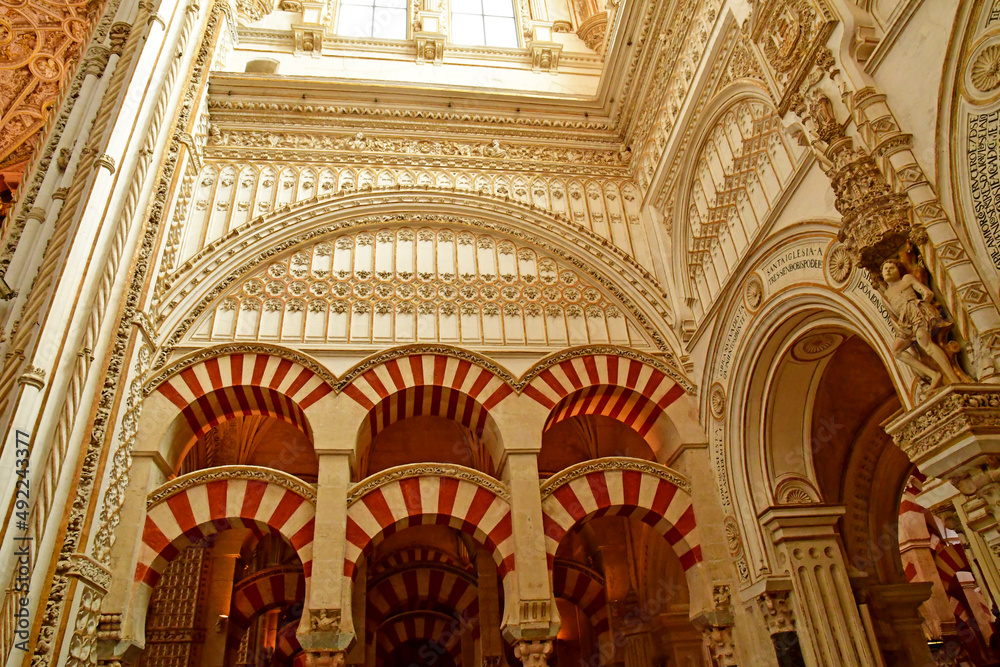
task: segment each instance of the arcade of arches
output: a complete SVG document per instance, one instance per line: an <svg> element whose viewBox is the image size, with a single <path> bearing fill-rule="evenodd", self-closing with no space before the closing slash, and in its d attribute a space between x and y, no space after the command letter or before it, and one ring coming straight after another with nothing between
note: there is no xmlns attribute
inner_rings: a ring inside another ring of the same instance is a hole
<svg viewBox="0 0 1000 667"><path fill-rule="evenodd" d="M1 541L0 660L7 667L729 667L1000 666L1000 1L930 0L14 0L0 10L0 494L5 507Z"/></svg>

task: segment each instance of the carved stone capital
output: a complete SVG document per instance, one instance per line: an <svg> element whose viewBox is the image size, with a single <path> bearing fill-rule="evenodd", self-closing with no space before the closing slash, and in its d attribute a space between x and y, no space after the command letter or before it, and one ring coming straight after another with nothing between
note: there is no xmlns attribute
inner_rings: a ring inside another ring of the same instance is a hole
<svg viewBox="0 0 1000 667"><path fill-rule="evenodd" d="M109 34L109 46L111 54L120 56L132 28L131 24L123 22L116 22L111 27Z"/></svg>
<svg viewBox="0 0 1000 667"><path fill-rule="evenodd" d="M920 469L925 474L938 477L961 478L977 474L975 469L981 456L1000 455L1000 387L992 385L955 384L949 386L914 409L896 418L885 427L896 443Z"/></svg>
<svg viewBox="0 0 1000 667"><path fill-rule="evenodd" d="M100 77L107 66L111 51L108 47L95 45L88 50L84 66L86 74Z"/></svg>
<svg viewBox="0 0 1000 667"><path fill-rule="evenodd" d="M757 596L757 603L766 623L769 633L773 635L780 633L795 631L795 621L791 598L789 590L771 590L764 592Z"/></svg>
<svg viewBox="0 0 1000 667"><path fill-rule="evenodd" d="M346 651L311 650L304 650L305 661L306 667L344 667L346 664Z"/></svg>
<svg viewBox="0 0 1000 667"><path fill-rule="evenodd" d="M102 167L108 170L110 174L114 174L115 170L115 160L110 156L106 154L102 154L97 158L96 163L99 167Z"/></svg>
<svg viewBox="0 0 1000 667"><path fill-rule="evenodd" d="M551 640L520 641L516 643L514 649L515 655L522 663L524 667L546 667L548 658L553 653L553 644Z"/></svg>
<svg viewBox="0 0 1000 667"><path fill-rule="evenodd" d="M26 384L40 390L44 387L45 383L46 373L44 369L38 368L30 365L17 380L19 384Z"/></svg>
<svg viewBox="0 0 1000 667"><path fill-rule="evenodd" d="M733 667L737 665L735 655L732 626L707 626L702 631L704 641L716 665L720 667Z"/></svg>

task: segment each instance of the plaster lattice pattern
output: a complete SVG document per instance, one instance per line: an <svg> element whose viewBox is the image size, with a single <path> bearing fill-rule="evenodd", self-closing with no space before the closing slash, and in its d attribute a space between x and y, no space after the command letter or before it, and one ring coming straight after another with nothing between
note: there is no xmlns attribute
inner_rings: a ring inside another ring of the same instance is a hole
<svg viewBox="0 0 1000 667"><path fill-rule="evenodd" d="M187 341L196 344L250 340L299 341L319 344L396 342L450 342L472 345L558 346L603 343L650 347L638 328L627 320L622 306L606 293L554 259L504 239L488 235L442 229L406 227L345 235L305 247L254 272L223 296L214 310L193 327Z"/></svg>

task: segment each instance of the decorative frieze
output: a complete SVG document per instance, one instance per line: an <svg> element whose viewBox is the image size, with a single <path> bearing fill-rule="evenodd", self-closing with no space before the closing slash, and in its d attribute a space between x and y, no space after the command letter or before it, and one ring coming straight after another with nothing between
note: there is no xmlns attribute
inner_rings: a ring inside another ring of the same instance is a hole
<svg viewBox="0 0 1000 667"><path fill-rule="evenodd" d="M913 410L899 417L886 425L886 430L896 443L925 474L940 475L947 472L947 468L936 462L942 456L947 456L954 447L962 447L982 436L995 439L1000 433L1000 389L992 386L956 384L949 386ZM924 470L925 466L934 462L934 471Z"/></svg>

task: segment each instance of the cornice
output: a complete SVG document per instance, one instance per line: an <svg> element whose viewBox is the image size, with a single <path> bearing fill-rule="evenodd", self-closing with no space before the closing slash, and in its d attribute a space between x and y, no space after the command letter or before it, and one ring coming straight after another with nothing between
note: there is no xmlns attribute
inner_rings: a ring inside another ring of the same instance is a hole
<svg viewBox="0 0 1000 667"><path fill-rule="evenodd" d="M681 54L690 48L690 29L698 15L708 10L710 25L718 17L704 7L715 0L681 0L672 3L636 0L620 3L612 29L613 47L609 50L598 93L591 97L532 92L526 93L463 87L430 86L323 78L231 73L213 73L208 103L213 123L223 132L257 125L276 121L286 131L313 131L317 128L380 131L408 136L421 131L428 140L452 139L457 135L530 140L535 146L540 142L565 142L581 149L625 156L619 162L623 176L632 177L636 162L629 155L643 146L676 76L675 65ZM349 52L368 49L390 59L413 48L410 43L333 39L332 44L350 45ZM511 57L523 50L471 49L456 49L462 57ZM565 53L565 62L594 65L600 57ZM283 31L244 31L240 34L278 40ZM571 164L590 164L584 156ZM265 159L269 156L257 153L253 157ZM511 166L523 170L524 163Z"/></svg>

